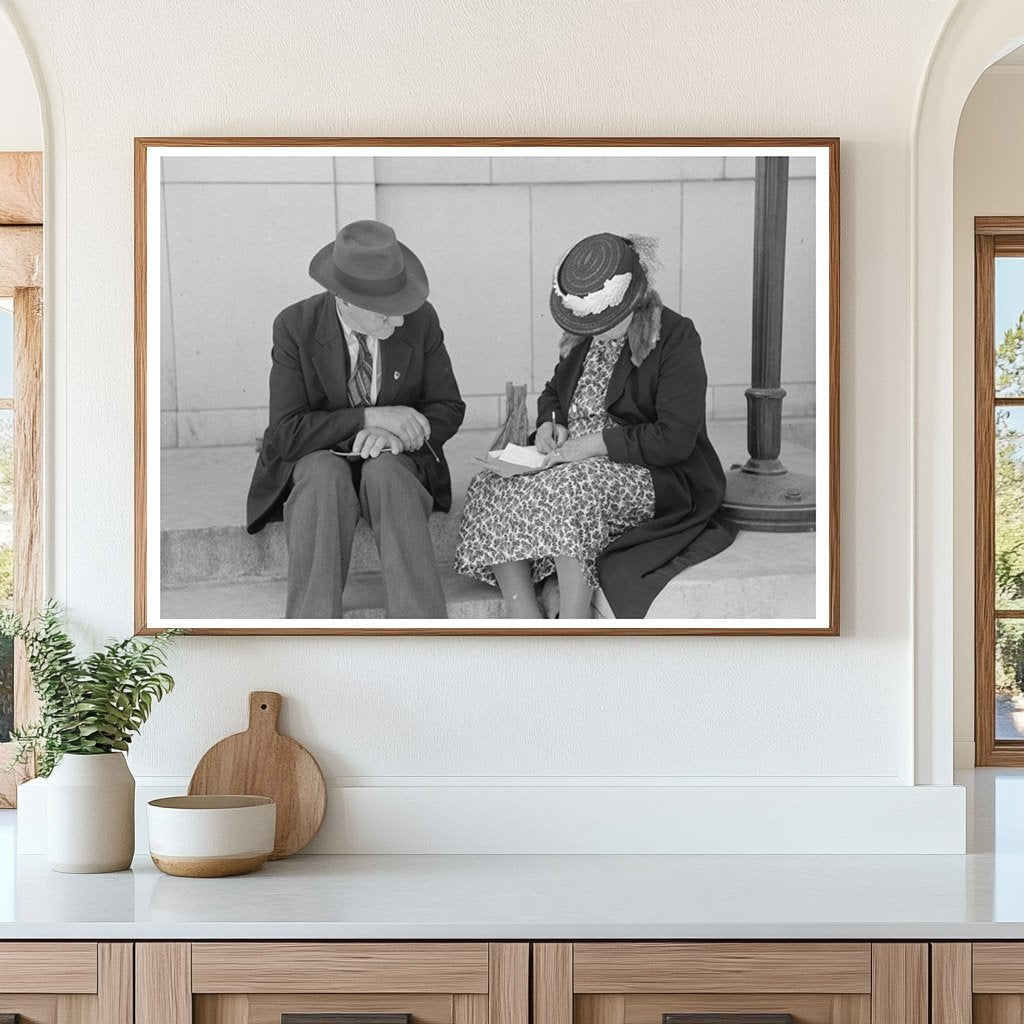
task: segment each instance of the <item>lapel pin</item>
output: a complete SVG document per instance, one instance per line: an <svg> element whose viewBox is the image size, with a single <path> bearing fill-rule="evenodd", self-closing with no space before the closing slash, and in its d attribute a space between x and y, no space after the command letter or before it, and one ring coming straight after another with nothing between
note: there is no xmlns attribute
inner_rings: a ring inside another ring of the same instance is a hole
<svg viewBox="0 0 1024 1024"><path fill-rule="evenodd" d="M400 371L395 370L397 371L394 371L394 380L397 380L396 381L400 379L401 375Z"/></svg>

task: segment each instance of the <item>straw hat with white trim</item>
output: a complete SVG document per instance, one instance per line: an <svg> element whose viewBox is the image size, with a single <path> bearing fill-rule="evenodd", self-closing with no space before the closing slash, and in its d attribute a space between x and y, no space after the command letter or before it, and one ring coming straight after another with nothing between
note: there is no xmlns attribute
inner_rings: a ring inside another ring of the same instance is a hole
<svg viewBox="0 0 1024 1024"><path fill-rule="evenodd" d="M609 233L590 235L574 245L555 269L550 300L550 309L555 322L571 335L597 335L611 329L630 315L647 290L647 277L638 253L628 239Z"/></svg>

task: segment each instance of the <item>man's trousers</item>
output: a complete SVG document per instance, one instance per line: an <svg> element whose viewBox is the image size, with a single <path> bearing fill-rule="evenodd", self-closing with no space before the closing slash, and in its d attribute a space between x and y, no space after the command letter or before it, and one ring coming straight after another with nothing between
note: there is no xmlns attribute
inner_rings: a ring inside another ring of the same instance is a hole
<svg viewBox="0 0 1024 1024"><path fill-rule="evenodd" d="M408 456L388 453L350 465L351 460L320 450L298 460L292 475L293 488L283 508L289 559L286 617L306 619L333 619L342 618L344 586L347 579L355 530L361 516L369 522L379 551L389 618L447 618L446 605L428 525L433 499L416 476Z"/></svg>

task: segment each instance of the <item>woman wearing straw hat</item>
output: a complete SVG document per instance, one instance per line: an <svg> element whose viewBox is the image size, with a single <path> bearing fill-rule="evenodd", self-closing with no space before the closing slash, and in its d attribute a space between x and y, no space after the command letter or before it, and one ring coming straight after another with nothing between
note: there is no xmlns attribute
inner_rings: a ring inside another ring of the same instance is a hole
<svg viewBox="0 0 1024 1024"><path fill-rule="evenodd" d="M643 618L655 596L678 572L727 548L734 535L714 517L724 497L725 476L706 429L705 407L707 379L698 336L692 321L665 307L649 283L655 240L601 233L578 241L555 269L550 300L551 315L564 332L557 365L538 402L536 446L546 457L543 472L506 478L485 470L470 483L456 558L456 570L500 587L510 618L543 618L534 586L556 573L559 586L559 618L589 618L594 589L600 584L617 618Z"/></svg>

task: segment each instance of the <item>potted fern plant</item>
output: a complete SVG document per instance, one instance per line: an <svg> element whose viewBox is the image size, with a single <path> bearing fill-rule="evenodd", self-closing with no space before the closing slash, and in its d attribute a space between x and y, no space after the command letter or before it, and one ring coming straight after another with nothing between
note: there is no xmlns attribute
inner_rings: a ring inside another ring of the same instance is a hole
<svg viewBox="0 0 1024 1024"><path fill-rule="evenodd" d="M85 657L78 657L56 604L51 601L37 618L25 623L13 611L0 612L0 634L23 641L33 686L41 704L38 721L11 732L17 751L12 767L35 756L38 776L47 777L47 859L51 869L64 872L108 872L129 868L134 852L134 779L123 756L132 738L151 714L153 704L173 689L173 678L162 670L174 630L152 637L113 641Z"/></svg>

